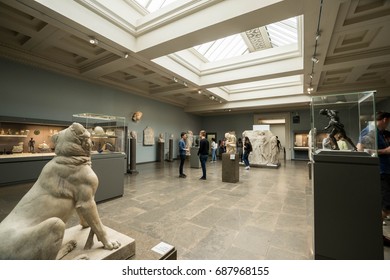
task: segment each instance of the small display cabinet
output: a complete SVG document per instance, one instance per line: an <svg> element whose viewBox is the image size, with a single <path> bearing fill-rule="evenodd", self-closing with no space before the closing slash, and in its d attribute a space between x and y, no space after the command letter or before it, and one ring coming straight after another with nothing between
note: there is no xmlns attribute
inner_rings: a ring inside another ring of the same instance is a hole
<svg viewBox="0 0 390 280"><path fill-rule="evenodd" d="M383 259L383 248L381 210L381 192L379 170L379 164L376 147L375 92L357 92L359 93L319 96L312 97L311 117L312 123L310 136L311 141L313 196L314 214L313 219L315 259ZM350 216L352 212L354 217L358 217L358 221Z"/></svg>
<svg viewBox="0 0 390 280"><path fill-rule="evenodd" d="M73 114L73 121L81 124L89 131L91 135L91 139L93 143L92 151L95 153L110 153L114 152L125 153L125 148L126 140L125 142L126 132L126 119L123 117L104 115L100 114L88 113L82 113L78 114Z"/></svg>
<svg viewBox="0 0 390 280"><path fill-rule="evenodd" d="M122 117L90 113L73 114L73 121L82 124L90 133L93 144L91 157L92 161L92 168L98 177L99 181L99 186L95 195L95 201L97 202L122 196L124 192L124 175L127 171L126 142L127 130L126 123L126 119Z"/></svg>
<svg viewBox="0 0 390 280"><path fill-rule="evenodd" d="M343 94L334 95L318 96L312 97L311 107L312 131L312 145L314 153L318 153L323 150L337 152L341 150L350 151L356 151L358 147L363 152L370 154L372 156L376 156L375 107L374 92L361 92L357 93Z"/></svg>

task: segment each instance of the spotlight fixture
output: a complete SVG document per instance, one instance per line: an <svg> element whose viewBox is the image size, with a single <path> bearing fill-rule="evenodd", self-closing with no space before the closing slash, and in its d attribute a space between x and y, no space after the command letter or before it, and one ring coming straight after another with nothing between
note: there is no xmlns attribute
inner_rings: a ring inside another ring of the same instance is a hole
<svg viewBox="0 0 390 280"><path fill-rule="evenodd" d="M198 90L198 94L202 94L202 90Z"/></svg>
<svg viewBox="0 0 390 280"><path fill-rule="evenodd" d="M219 103L222 104L222 100L220 100Z"/></svg>
<svg viewBox="0 0 390 280"><path fill-rule="evenodd" d="M320 60L316 57L314 55L311 59L314 63L318 63L319 61Z"/></svg>
<svg viewBox="0 0 390 280"><path fill-rule="evenodd" d="M314 75L312 72L310 75L309 73L309 77L312 79L313 79Z"/></svg>
<svg viewBox="0 0 390 280"><path fill-rule="evenodd" d="M178 81L179 80L175 77L173 77L173 81L177 83Z"/></svg>
<svg viewBox="0 0 390 280"><path fill-rule="evenodd" d="M128 52L127 54L126 52L124 55L124 58L128 58L129 56Z"/></svg>
<svg viewBox="0 0 390 280"><path fill-rule="evenodd" d="M187 87L188 86L186 82L184 80L183 85Z"/></svg>
<svg viewBox="0 0 390 280"><path fill-rule="evenodd" d="M315 39L316 39L317 42L321 36L321 33L318 31L317 31Z"/></svg>
<svg viewBox="0 0 390 280"><path fill-rule="evenodd" d="M89 43L92 44L97 45L98 44L98 40L95 38L91 37L89 40Z"/></svg>
<svg viewBox="0 0 390 280"><path fill-rule="evenodd" d="M214 96L210 96L210 99L213 100L216 98Z"/></svg>

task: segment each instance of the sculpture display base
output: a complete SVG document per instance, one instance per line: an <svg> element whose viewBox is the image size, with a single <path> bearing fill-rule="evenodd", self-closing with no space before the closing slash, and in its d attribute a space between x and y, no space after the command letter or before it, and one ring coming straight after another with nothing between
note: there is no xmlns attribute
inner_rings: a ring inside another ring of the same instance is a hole
<svg viewBox="0 0 390 280"><path fill-rule="evenodd" d="M159 162L163 163L164 161L164 143L162 142L158 142L157 149L157 162Z"/></svg>
<svg viewBox="0 0 390 280"><path fill-rule="evenodd" d="M191 147L190 150L191 155L190 156L190 167L193 168L201 168L200 159L199 161L199 156L197 154L199 150L199 147Z"/></svg>
<svg viewBox="0 0 390 280"><path fill-rule="evenodd" d="M250 167L263 168L267 168L278 169L281 165L280 163L274 164L254 164L250 163ZM240 165L244 165L244 163L240 162Z"/></svg>
<svg viewBox="0 0 390 280"><path fill-rule="evenodd" d="M238 154L234 154L234 159L231 159L231 155L226 153L222 154L222 182L236 183L239 182L239 158Z"/></svg>
<svg viewBox="0 0 390 280"><path fill-rule="evenodd" d="M81 255L85 255L91 260L123 260L131 258L135 253L135 240L110 228L105 227L107 234L111 240L116 240L121 244L120 248L113 250L109 250L103 249L102 243L98 241L96 235L94 237L94 243L91 249L87 250L83 250L88 237L91 228L83 228L79 225L66 229L63 241L63 245L64 244L71 240L75 240L77 244L76 248L74 249L62 259L65 260L71 260L77 258Z"/></svg>

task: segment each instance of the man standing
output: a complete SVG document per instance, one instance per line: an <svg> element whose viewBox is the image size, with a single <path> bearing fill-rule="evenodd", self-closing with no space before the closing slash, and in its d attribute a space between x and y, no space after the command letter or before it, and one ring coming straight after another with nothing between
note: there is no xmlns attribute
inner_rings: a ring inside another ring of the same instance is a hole
<svg viewBox="0 0 390 280"><path fill-rule="evenodd" d="M390 144L386 136L387 131L386 130L390 123L390 113L386 112L378 112L376 116L377 130L377 148L380 165L381 188L382 202L382 219L386 218L386 216L390 215ZM369 149L373 147L369 144L371 144L375 138L372 136L374 130L370 130L370 126L368 126L361 132L358 146L361 151L367 148ZM384 236L383 237L383 241L385 246L390 246L390 239Z"/></svg>
<svg viewBox="0 0 390 280"><path fill-rule="evenodd" d="M199 179L203 180L206 180L206 164L208 157L209 147L209 143L206 138L206 133L203 129L201 132L200 130L200 141L198 155L201 163L202 171L203 176Z"/></svg>
<svg viewBox="0 0 390 280"><path fill-rule="evenodd" d="M187 134L184 132L181 133L181 138L179 142L179 154L180 158L179 177L182 178L186 178L186 176L183 172L184 163L186 158L186 151L188 151L187 147L186 149L186 144Z"/></svg>

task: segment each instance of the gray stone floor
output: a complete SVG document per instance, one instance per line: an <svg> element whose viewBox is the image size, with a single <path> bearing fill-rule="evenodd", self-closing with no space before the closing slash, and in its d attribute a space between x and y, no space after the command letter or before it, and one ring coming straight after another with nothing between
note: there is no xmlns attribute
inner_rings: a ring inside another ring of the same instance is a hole
<svg viewBox="0 0 390 280"><path fill-rule="evenodd" d="M110 200L98 204L99 213L104 224L137 240L137 236L146 235L152 239L169 243L178 249L178 259L312 259L312 233L311 222L312 216L311 189L308 177L307 163L302 161L287 161L278 169L253 168L247 171L240 167L240 183L221 183L221 162L207 164L208 180L200 181L201 169L191 169L187 161L185 167L186 179L178 179L178 161L171 163L153 163L137 165L139 175L125 175L125 192L123 197ZM32 184L0 187L0 221L7 215ZM74 215L68 226L77 225L77 219ZM390 251L385 248L385 258L390 260ZM386 233L390 233L390 220L385 228Z"/></svg>

